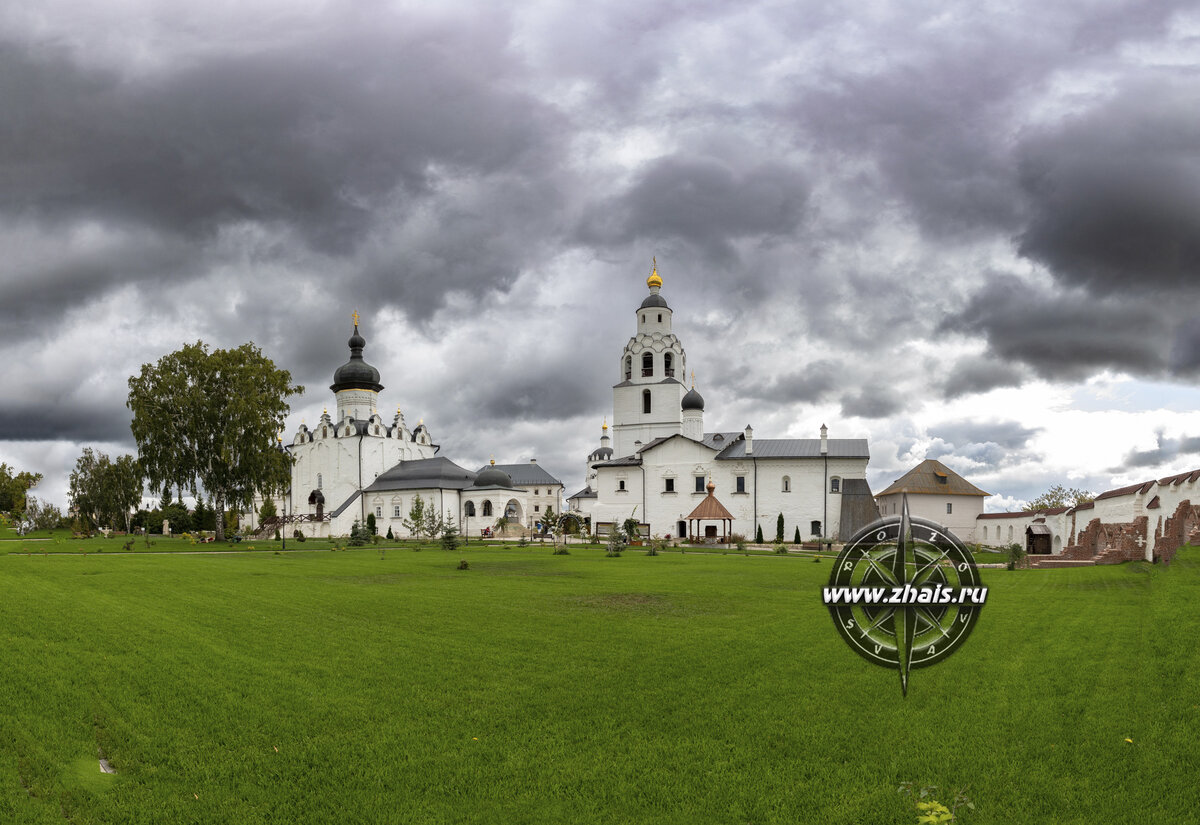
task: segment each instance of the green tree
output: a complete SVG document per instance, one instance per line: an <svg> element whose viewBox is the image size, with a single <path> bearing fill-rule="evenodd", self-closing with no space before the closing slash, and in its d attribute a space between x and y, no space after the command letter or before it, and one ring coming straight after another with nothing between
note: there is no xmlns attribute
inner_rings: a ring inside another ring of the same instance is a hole
<svg viewBox="0 0 1200 825"><path fill-rule="evenodd" d="M252 342L230 350L210 350L202 341L162 357L156 364L144 364L140 374L129 379L130 392L127 403L133 414L132 430L152 492L171 485L198 495L201 488L212 498L218 540L225 540L226 507L250 508L256 494L269 494L284 489L290 480L291 455L276 446L275 438L289 409L286 398L304 390L293 384L289 371L278 369Z"/></svg>
<svg viewBox="0 0 1200 825"><path fill-rule="evenodd" d="M776 543L782 543L784 539L785 522L783 514L780 512L777 518L776 531Z"/></svg>
<svg viewBox="0 0 1200 825"><path fill-rule="evenodd" d="M431 538L441 535L445 526L443 517L434 509L432 499L425 509L422 526L420 530L422 537L427 538Z"/></svg>
<svg viewBox="0 0 1200 825"><path fill-rule="evenodd" d="M458 548L458 544L459 532L454 519L448 512L445 517L441 520L441 528L440 541L443 549L453 552Z"/></svg>
<svg viewBox="0 0 1200 825"><path fill-rule="evenodd" d="M802 543L799 528L797 524L795 531L793 540L793 544L798 545Z"/></svg>
<svg viewBox="0 0 1200 825"><path fill-rule="evenodd" d="M56 528L62 523L63 515L59 508L55 505L41 502L33 496L27 496L24 514L25 520L31 524L33 529L42 530Z"/></svg>
<svg viewBox="0 0 1200 825"><path fill-rule="evenodd" d="M756 530L755 544L763 544L764 542L763 534L761 525L757 525Z"/></svg>
<svg viewBox="0 0 1200 825"><path fill-rule="evenodd" d="M1036 511L1058 507L1073 506L1090 502L1094 500L1094 494L1086 490L1075 488L1067 488L1057 483L1028 504L1028 509Z"/></svg>
<svg viewBox="0 0 1200 825"><path fill-rule="evenodd" d="M39 473L33 473L26 471L17 471L15 467L10 468L6 463L0 463L0 512L23 513L26 508L26 495L29 489L37 485L44 477Z"/></svg>
<svg viewBox="0 0 1200 825"><path fill-rule="evenodd" d="M352 525L349 536L348 544L352 546L363 546L366 542L366 529L360 525L356 518Z"/></svg>
<svg viewBox="0 0 1200 825"><path fill-rule="evenodd" d="M277 509L273 499L274 498L266 497L259 509L259 522L260 524L269 519L277 516Z"/></svg>
<svg viewBox="0 0 1200 825"><path fill-rule="evenodd" d="M373 537L377 532L377 525L376 518L374 513L368 513L366 520L366 529Z"/></svg>
<svg viewBox="0 0 1200 825"><path fill-rule="evenodd" d="M403 518L401 523L412 536L417 537L422 535L425 527L425 503L422 497L418 494L413 499L407 516Z"/></svg>
<svg viewBox="0 0 1200 825"><path fill-rule="evenodd" d="M129 530L133 511L142 499L142 471L136 459L129 455L120 455L114 462L107 454L85 447L69 479L69 498L74 509L90 526Z"/></svg>

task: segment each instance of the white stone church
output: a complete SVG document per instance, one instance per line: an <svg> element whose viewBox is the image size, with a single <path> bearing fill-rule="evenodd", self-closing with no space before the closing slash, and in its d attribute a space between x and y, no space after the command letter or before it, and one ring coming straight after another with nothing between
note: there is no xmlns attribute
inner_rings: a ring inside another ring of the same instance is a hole
<svg viewBox="0 0 1200 825"><path fill-rule="evenodd" d="M389 424L378 412L379 393L383 390L378 370L364 360L365 338L359 333L357 312L349 341L350 359L335 371L330 389L335 394L336 412L332 417L326 408L313 429L302 423L289 445L279 445L294 457L290 489L274 503L289 538L296 529L309 537L345 536L355 522L365 524L369 514L375 517L377 533L401 537L411 535L403 524L417 495L444 517L453 518L462 532L472 537L494 527L501 517L511 524L533 529L549 508L561 513L563 484L532 460L527 464L494 464L470 472L441 455L424 420L410 430L399 407ZM241 529L251 531L259 528L257 512L245 515Z"/></svg>
<svg viewBox="0 0 1200 825"><path fill-rule="evenodd" d="M720 539L732 531L753 540L759 525L767 542L775 538L779 513L784 515L784 540L792 541L798 528L801 539L844 539L879 515L865 477L869 454L866 439L832 439L823 425L819 438L756 439L750 426L731 432L704 432L705 399L684 381L688 357L672 326L672 310L661 294L662 280L655 267L647 281L649 293L635 312L637 330L624 347L618 365L618 381L613 387L613 422L611 434L605 422L599 447L586 458L586 487L568 498L570 510L591 521L594 531L604 535L632 516L642 524L643 533L679 538L686 536Z"/></svg>

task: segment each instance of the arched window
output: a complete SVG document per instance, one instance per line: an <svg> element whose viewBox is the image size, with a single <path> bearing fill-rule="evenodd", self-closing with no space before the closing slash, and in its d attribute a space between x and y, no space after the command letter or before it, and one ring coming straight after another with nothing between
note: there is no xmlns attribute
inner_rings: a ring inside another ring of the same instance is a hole
<svg viewBox="0 0 1200 825"><path fill-rule="evenodd" d="M782 479L782 492L791 492L790 481L790 477L785 475Z"/></svg>
<svg viewBox="0 0 1200 825"><path fill-rule="evenodd" d="M641 317L641 318L643 325L646 321L646 317L644 313Z"/></svg>
<svg viewBox="0 0 1200 825"><path fill-rule="evenodd" d="M324 438L328 437L328 428L323 426L322 431L322 438Z"/></svg>
<svg viewBox="0 0 1200 825"><path fill-rule="evenodd" d="M323 484L322 475L321 473L317 473L317 489L322 489Z"/></svg>
<svg viewBox="0 0 1200 825"><path fill-rule="evenodd" d="M1008 530L1008 541L1012 543L1013 537L1013 529L1012 525L1009 525Z"/></svg>
<svg viewBox="0 0 1200 825"><path fill-rule="evenodd" d="M475 517L476 513L474 502L468 501L465 507L465 514L468 516Z"/></svg>
<svg viewBox="0 0 1200 825"><path fill-rule="evenodd" d="M651 391L647 389L643 391L643 413L647 414L651 413Z"/></svg>
<svg viewBox="0 0 1200 825"><path fill-rule="evenodd" d="M493 515L492 506L490 500L485 500L482 505L482 515L485 517L490 517Z"/></svg>
<svg viewBox="0 0 1200 825"><path fill-rule="evenodd" d="M653 375L653 357L652 353L648 352L642 356L642 377L648 377Z"/></svg>
<svg viewBox="0 0 1200 825"><path fill-rule="evenodd" d="M632 376L632 356L627 356L625 360L624 376L626 380L630 380Z"/></svg>
<svg viewBox="0 0 1200 825"><path fill-rule="evenodd" d="M830 493L840 493L840 478L835 476L830 479Z"/></svg>
<svg viewBox="0 0 1200 825"><path fill-rule="evenodd" d="M673 357L671 353L666 353L664 356L664 372L666 377L674 377L673 362Z"/></svg>

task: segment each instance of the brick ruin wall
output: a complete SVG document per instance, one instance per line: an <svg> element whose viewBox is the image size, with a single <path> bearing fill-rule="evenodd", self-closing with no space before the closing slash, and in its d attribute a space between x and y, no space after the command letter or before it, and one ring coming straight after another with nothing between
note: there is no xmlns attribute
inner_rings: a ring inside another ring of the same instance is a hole
<svg viewBox="0 0 1200 825"><path fill-rule="evenodd" d="M1173 559L1179 548L1186 544L1200 545L1200 506L1192 506L1189 500L1184 500L1178 505L1174 514L1167 518L1160 533L1156 532L1154 544L1154 554L1167 565Z"/></svg>
<svg viewBox="0 0 1200 825"><path fill-rule="evenodd" d="M1097 563L1115 563L1145 559L1144 545L1149 541L1148 529L1149 518L1142 516L1129 523L1102 523L1098 518L1092 519L1078 535L1075 543L1064 548L1060 558L1074 560L1095 559Z"/></svg>

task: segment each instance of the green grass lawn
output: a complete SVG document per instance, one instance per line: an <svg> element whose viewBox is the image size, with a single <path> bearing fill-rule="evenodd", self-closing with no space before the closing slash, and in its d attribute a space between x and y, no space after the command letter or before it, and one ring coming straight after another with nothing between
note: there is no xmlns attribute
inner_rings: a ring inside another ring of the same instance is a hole
<svg viewBox="0 0 1200 825"><path fill-rule="evenodd" d="M914 671L907 699L901 699L898 675L858 659L840 640L818 593L831 568L804 558L678 553L605 558L602 550L577 548L564 557L536 547L468 550L469 571L457 571L458 553L365 549L334 553L203 555L11 555L0 559L0 631L4 652L0 689L0 821L26 823L358 822L771 823L916 823L914 808L896 792L902 781L966 790L976 807L965 823L1191 823L1200 809L1200 648L1200 551L1187 548L1170 568L1140 564L1048 571L983 571L990 598L966 647L936 667ZM100 774L97 750L101 747L118 774Z"/></svg>

